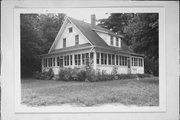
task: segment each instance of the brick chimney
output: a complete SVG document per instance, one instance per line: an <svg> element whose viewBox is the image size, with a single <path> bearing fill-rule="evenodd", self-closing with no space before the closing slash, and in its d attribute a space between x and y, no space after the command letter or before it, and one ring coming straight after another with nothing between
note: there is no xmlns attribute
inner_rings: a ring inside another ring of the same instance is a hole
<svg viewBox="0 0 180 120"><path fill-rule="evenodd" d="M96 24L96 18L95 14L92 14L91 17L91 25L95 26Z"/></svg>

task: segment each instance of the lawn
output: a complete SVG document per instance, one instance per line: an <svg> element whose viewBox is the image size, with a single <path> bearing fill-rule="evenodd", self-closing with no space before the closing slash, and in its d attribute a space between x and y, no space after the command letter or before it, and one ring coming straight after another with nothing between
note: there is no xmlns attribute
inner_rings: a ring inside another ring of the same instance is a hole
<svg viewBox="0 0 180 120"><path fill-rule="evenodd" d="M55 81L28 79L22 79L22 104L24 104L30 106L43 106L56 105L69 104L79 106L91 106L107 104L118 103L126 105L149 106L158 106L159 104L159 81L157 77L152 77L154 78L140 78L140 80L133 79L123 80L117 80L98 82L75 82Z"/></svg>

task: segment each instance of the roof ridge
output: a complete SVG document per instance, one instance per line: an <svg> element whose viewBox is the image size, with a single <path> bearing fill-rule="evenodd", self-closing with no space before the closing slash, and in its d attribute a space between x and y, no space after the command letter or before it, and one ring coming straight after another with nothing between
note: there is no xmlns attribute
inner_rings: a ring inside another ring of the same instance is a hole
<svg viewBox="0 0 180 120"><path fill-rule="evenodd" d="M90 25L88 26L92 28L90 29L94 29L98 28L105 32L109 32L115 35L118 35L124 37L122 35L114 33L114 32L110 30L100 26L96 25L94 26L90 24L92 23L88 23L82 20L78 20L78 19L67 16L68 18L73 19L77 21L82 22L88 25Z"/></svg>

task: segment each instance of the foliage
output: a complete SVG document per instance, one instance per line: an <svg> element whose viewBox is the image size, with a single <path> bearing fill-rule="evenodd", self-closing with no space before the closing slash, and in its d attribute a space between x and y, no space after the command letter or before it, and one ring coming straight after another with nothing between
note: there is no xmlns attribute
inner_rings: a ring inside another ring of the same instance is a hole
<svg viewBox="0 0 180 120"><path fill-rule="evenodd" d="M145 55L145 72L150 74L153 73L154 75L158 75L159 58L158 49L159 44L158 35L159 32L157 31L159 30L158 26L158 22L159 16L158 18L158 13L123 13L113 13L106 19L100 19L99 22L100 20L99 26L109 29L119 34L123 34L124 36L123 40L136 52Z"/></svg>
<svg viewBox="0 0 180 120"><path fill-rule="evenodd" d="M59 77L58 81L80 81L91 82L104 81L119 80L130 79L143 78L148 77L152 77L152 75L148 74L119 74L117 73L117 69L115 66L113 69L111 73L112 74L108 74L107 75L106 70L102 70L102 72L101 73L99 69L96 70L96 73L95 71L92 67L88 66L89 67L85 66L87 67L78 68L74 67L76 68L61 68L58 75Z"/></svg>
<svg viewBox="0 0 180 120"><path fill-rule="evenodd" d="M95 75L95 71L90 67L86 67L78 68L75 67L74 69L70 68L61 68L58 75L59 77L58 81L59 80L68 81L96 81Z"/></svg>
<svg viewBox="0 0 180 120"><path fill-rule="evenodd" d="M52 69L51 68L47 71L39 72L37 71L33 73L32 77L36 79L47 80L52 80L53 76L54 78L54 73Z"/></svg>
<svg viewBox="0 0 180 120"><path fill-rule="evenodd" d="M40 55L46 53L49 49L53 42L63 22L65 14L21 14L20 18L21 36L21 76L24 77L28 77L32 76L33 72L36 71L40 71L41 69L41 60L39 56Z"/></svg>

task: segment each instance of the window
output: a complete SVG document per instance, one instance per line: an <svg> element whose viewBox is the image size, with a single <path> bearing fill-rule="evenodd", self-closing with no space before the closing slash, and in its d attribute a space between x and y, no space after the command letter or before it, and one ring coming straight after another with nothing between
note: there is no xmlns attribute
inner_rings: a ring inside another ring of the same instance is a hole
<svg viewBox="0 0 180 120"><path fill-rule="evenodd" d="M97 64L99 64L99 53L97 53Z"/></svg>
<svg viewBox="0 0 180 120"><path fill-rule="evenodd" d="M67 64L67 58L68 57L64 56L64 66L68 65Z"/></svg>
<svg viewBox="0 0 180 120"><path fill-rule="evenodd" d="M93 64L93 56L94 58L92 51L90 54L90 63Z"/></svg>
<svg viewBox="0 0 180 120"><path fill-rule="evenodd" d="M55 56L53 59L53 66L55 66Z"/></svg>
<svg viewBox="0 0 180 120"><path fill-rule="evenodd" d="M51 67L52 67L52 58L48 58L48 66Z"/></svg>
<svg viewBox="0 0 180 120"><path fill-rule="evenodd" d="M60 59L61 58L57 57L57 66L60 66Z"/></svg>
<svg viewBox="0 0 180 120"><path fill-rule="evenodd" d="M134 66L134 58L132 56L132 66Z"/></svg>
<svg viewBox="0 0 180 120"><path fill-rule="evenodd" d="M86 53L86 65L89 65L89 53Z"/></svg>
<svg viewBox="0 0 180 120"><path fill-rule="evenodd" d="M72 55L70 55L70 65L72 65Z"/></svg>
<svg viewBox="0 0 180 120"><path fill-rule="evenodd" d="M69 33L73 32L73 30L71 26L69 29Z"/></svg>
<svg viewBox="0 0 180 120"><path fill-rule="evenodd" d="M74 55L75 61L75 65L77 65L77 55L78 54Z"/></svg>
<svg viewBox="0 0 180 120"><path fill-rule="evenodd" d="M104 63L106 66L107 64L107 54L104 54L105 59L103 60L105 60Z"/></svg>
<svg viewBox="0 0 180 120"><path fill-rule="evenodd" d="M111 65L111 54L108 54L108 64Z"/></svg>
<svg viewBox="0 0 180 120"><path fill-rule="evenodd" d="M142 66L142 59L140 57L139 62L139 66Z"/></svg>
<svg viewBox="0 0 180 120"><path fill-rule="evenodd" d="M69 55L67 55L67 66L69 66Z"/></svg>
<svg viewBox="0 0 180 120"><path fill-rule="evenodd" d="M104 53L101 53L101 64L104 64Z"/></svg>
<svg viewBox="0 0 180 120"><path fill-rule="evenodd" d="M121 38L119 38L119 47L121 47Z"/></svg>
<svg viewBox="0 0 180 120"><path fill-rule="evenodd" d="M125 66L127 66L127 57L125 55Z"/></svg>
<svg viewBox="0 0 180 120"><path fill-rule="evenodd" d="M116 46L119 46L119 40L117 36L116 39Z"/></svg>
<svg viewBox="0 0 180 120"><path fill-rule="evenodd" d="M47 67L47 58L45 58L43 59L44 65L42 66Z"/></svg>
<svg viewBox="0 0 180 120"><path fill-rule="evenodd" d="M116 65L118 65L118 61L119 63L118 59L119 61L118 56L118 55L116 55Z"/></svg>
<svg viewBox="0 0 180 120"><path fill-rule="evenodd" d="M113 36L111 36L110 39L111 43L110 41L111 45L115 44L113 42Z"/></svg>
<svg viewBox="0 0 180 120"><path fill-rule="evenodd" d="M63 48L67 47L66 46L66 38L64 38L63 41Z"/></svg>
<svg viewBox="0 0 180 120"><path fill-rule="evenodd" d="M122 58L123 57L119 56L119 64L121 67L122 63Z"/></svg>
<svg viewBox="0 0 180 120"><path fill-rule="evenodd" d="M78 54L78 65L81 65L81 56L82 55Z"/></svg>
<svg viewBox="0 0 180 120"><path fill-rule="evenodd" d="M82 54L82 65L85 65L85 54Z"/></svg>
<svg viewBox="0 0 180 120"><path fill-rule="evenodd" d="M137 58L134 58L134 66L137 66Z"/></svg>
<svg viewBox="0 0 180 120"><path fill-rule="evenodd" d="M115 65L115 55L112 55L112 65Z"/></svg>
<svg viewBox="0 0 180 120"><path fill-rule="evenodd" d="M79 43L79 35L75 35L75 45L78 45Z"/></svg>
<svg viewBox="0 0 180 120"><path fill-rule="evenodd" d="M122 56L122 66L124 66L125 61L124 60L124 56Z"/></svg>

